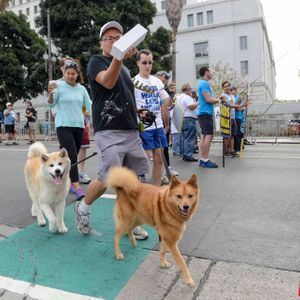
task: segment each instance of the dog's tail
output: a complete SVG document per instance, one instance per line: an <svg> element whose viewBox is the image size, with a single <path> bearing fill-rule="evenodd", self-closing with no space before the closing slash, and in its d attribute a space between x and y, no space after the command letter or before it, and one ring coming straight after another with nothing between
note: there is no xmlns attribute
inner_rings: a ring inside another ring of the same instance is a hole
<svg viewBox="0 0 300 300"><path fill-rule="evenodd" d="M46 154L47 152L47 150L44 145L40 142L34 142L29 148L28 154L27 157L29 158L38 157L42 155L40 154Z"/></svg>
<svg viewBox="0 0 300 300"><path fill-rule="evenodd" d="M112 167L109 172L108 174L107 181L107 185L116 189L122 189L128 194L135 194L138 189L138 187L140 183L135 173L132 171L126 168L122 167Z"/></svg>

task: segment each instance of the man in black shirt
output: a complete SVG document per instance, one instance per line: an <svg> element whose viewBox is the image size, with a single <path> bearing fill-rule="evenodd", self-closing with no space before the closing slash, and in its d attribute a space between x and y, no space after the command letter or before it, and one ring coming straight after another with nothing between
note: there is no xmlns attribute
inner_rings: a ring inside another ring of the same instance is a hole
<svg viewBox="0 0 300 300"><path fill-rule="evenodd" d="M32 102L29 100L27 100L26 103L27 108L26 106L25 116L27 119L27 129L29 137L29 141L28 144L31 144L35 142L36 122L36 111L32 105Z"/></svg>
<svg viewBox="0 0 300 300"><path fill-rule="evenodd" d="M89 185L84 199L76 204L75 208L77 217L77 228L83 235L88 235L90 231L89 222L89 212L91 204L104 193L107 188L105 184L106 176L108 171L111 166L121 165L126 166L135 171L138 176L149 172L148 160L139 137L134 91L134 87L128 69L123 65L123 61L120 61L112 57L110 53L114 42L121 38L123 31L123 27L118 23L113 21L107 23L101 28L100 35L100 46L104 55L96 55L92 56L88 64L87 71L87 76L89 83L92 96L92 117L99 162L97 179L93 180ZM137 239L145 239L149 234L139 227L134 229L133 233ZM135 54L135 49L132 49L127 52L124 59L128 59Z"/></svg>

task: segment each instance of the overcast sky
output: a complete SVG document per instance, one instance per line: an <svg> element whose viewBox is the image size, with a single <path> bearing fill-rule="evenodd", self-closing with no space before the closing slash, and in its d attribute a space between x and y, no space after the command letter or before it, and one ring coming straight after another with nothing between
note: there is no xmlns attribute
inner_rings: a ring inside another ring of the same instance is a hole
<svg viewBox="0 0 300 300"><path fill-rule="evenodd" d="M300 78L297 73L300 69L300 0L286 0L282 1L276 0L260 0L263 6L269 37L272 43L276 70L276 98L291 100L300 99Z"/></svg>

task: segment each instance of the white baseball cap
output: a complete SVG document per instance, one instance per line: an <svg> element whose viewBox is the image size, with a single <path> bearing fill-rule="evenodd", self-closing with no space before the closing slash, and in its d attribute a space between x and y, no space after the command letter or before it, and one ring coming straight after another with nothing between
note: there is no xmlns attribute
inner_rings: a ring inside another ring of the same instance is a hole
<svg viewBox="0 0 300 300"><path fill-rule="evenodd" d="M8 102L6 103L6 107L11 106L12 106L12 103Z"/></svg>
<svg viewBox="0 0 300 300"><path fill-rule="evenodd" d="M114 21L111 21L107 23L102 26L100 31L99 38L100 39L101 39L103 34L109 29L114 28L118 30L122 35L123 33L123 28L118 22Z"/></svg>

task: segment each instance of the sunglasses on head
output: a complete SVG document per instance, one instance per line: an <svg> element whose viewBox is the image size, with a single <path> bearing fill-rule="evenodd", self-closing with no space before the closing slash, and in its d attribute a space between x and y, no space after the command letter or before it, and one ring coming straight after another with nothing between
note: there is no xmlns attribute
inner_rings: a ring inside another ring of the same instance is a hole
<svg viewBox="0 0 300 300"><path fill-rule="evenodd" d="M66 62L65 60L64 66L67 67L74 67L78 68L78 63L74 62L76 61L67 60Z"/></svg>
<svg viewBox="0 0 300 300"><path fill-rule="evenodd" d="M142 61L141 64L146 65L147 64L152 65L153 62L152 61L146 62L148 61Z"/></svg>

